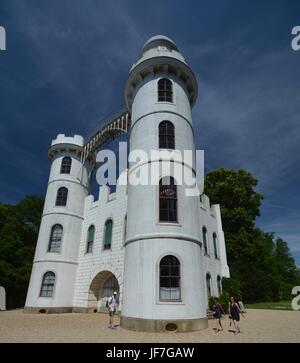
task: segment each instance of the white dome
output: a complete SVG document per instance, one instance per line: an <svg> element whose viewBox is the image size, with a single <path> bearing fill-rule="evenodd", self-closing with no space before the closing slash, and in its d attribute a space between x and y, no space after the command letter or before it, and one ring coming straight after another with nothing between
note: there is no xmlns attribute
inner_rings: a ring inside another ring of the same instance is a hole
<svg viewBox="0 0 300 363"><path fill-rule="evenodd" d="M140 56L137 62L133 64L130 71L136 67L139 64L150 58L163 57L163 56L175 58L179 60L184 63L186 63L184 58L179 51L174 41L166 36L162 35L157 35L150 38L144 45L141 51Z"/></svg>
<svg viewBox="0 0 300 363"><path fill-rule="evenodd" d="M151 37L144 45L141 52L143 52L151 48L150 45L150 44L155 43L162 43L160 44L166 43L171 46L172 49L178 50L178 49L174 41L166 36L162 35L158 35Z"/></svg>

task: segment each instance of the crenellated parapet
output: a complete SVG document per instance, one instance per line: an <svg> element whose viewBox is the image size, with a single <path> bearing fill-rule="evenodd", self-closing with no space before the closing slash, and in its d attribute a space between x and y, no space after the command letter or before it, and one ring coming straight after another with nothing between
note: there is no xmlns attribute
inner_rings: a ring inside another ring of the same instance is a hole
<svg viewBox="0 0 300 363"><path fill-rule="evenodd" d="M51 145L51 146L48 151L48 156L51 161L55 154L65 152L70 153L72 152L80 156L82 152L82 149L84 145L84 139L83 137L79 135L69 136L65 136L65 134L58 134L56 138L52 140Z"/></svg>
<svg viewBox="0 0 300 363"><path fill-rule="evenodd" d="M121 179L124 180L123 178L127 176L127 172L126 170L119 178L116 186L116 190L115 192L111 192L111 190L109 186L105 185L99 187L98 196L98 200L95 201L94 195L90 195L85 198L85 216L90 212L88 211L93 210L96 208L100 208L100 210L104 208L108 203L114 202L116 202L112 204L117 204L122 200L127 197L127 185L121 185L120 182Z"/></svg>

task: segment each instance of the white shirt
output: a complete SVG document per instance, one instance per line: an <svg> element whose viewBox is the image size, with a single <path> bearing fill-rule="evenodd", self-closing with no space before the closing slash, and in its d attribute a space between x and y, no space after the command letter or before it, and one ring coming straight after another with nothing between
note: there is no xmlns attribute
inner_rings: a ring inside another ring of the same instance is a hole
<svg viewBox="0 0 300 363"><path fill-rule="evenodd" d="M109 304L109 308L111 311L115 311L116 305L116 300L114 296L111 296L109 299L108 306Z"/></svg>

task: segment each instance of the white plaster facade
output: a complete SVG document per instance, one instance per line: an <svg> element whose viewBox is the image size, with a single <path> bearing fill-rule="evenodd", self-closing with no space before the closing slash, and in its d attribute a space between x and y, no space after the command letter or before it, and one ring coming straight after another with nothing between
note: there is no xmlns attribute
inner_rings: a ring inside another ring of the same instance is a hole
<svg viewBox="0 0 300 363"><path fill-rule="evenodd" d="M113 287L119 291L119 309L124 317L153 320L168 320L201 319L206 317L208 295L206 277L208 273L211 277L211 295L219 296L218 278L229 277L226 255L226 249L219 205L211 205L207 196L185 197L186 185L178 185L178 223L159 223L158 186L117 186L115 194L110 192L108 187L101 187L98 201L89 193L90 174L94 166L93 160L87 159L83 165L81 155L84 140L81 136L67 137L61 133L52 143L49 152L51 169L43 214L26 303L25 311L63 312L68 311L104 311L109 289L103 290L103 284L114 275L118 284ZM158 149L158 126L161 121L168 120L175 126L175 148L179 151L190 150L195 151L191 110L197 96L197 81L175 44L168 38L159 36L150 39L144 46L140 59L131 69L125 88L125 102L131 114L130 150L143 149L150 157L150 151ZM160 302L159 297L159 260L168 253L177 256L181 266L181 302ZM163 77L168 77L173 83L173 102L157 102L157 81ZM48 252L51 228L59 223L63 228L60 252ZM55 284L51 297L40 297L43 275L49 271L55 273ZM107 220L113 221L111 249L103 249L104 227ZM67 206L55 206L57 191L60 186L68 188ZM71 173L65 174L60 173L61 163L64 156L72 157ZM88 228L93 225L95 231L92 251L87 252ZM129 163L128 175L138 169L142 172L149 163ZM207 229L208 255L204 254L202 230L203 226ZM214 253L213 238L215 232L217 243L217 258ZM165 163L165 161L150 158L150 163ZM195 169L194 160L192 165L183 164L184 168Z"/></svg>
<svg viewBox="0 0 300 363"><path fill-rule="evenodd" d="M6 292L4 288L5 287L0 286L0 311L2 311L6 310Z"/></svg>

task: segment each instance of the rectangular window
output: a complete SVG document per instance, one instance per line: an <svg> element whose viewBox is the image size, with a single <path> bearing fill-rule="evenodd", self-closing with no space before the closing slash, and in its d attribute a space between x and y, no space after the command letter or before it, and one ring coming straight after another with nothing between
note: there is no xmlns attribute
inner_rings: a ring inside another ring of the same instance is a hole
<svg viewBox="0 0 300 363"><path fill-rule="evenodd" d="M86 253L92 253L93 249L93 241L89 241L87 244L87 249Z"/></svg>
<svg viewBox="0 0 300 363"><path fill-rule="evenodd" d="M104 247L102 247L106 250L111 248L112 236L113 223L112 220L108 220L105 224L105 230L104 243Z"/></svg>

